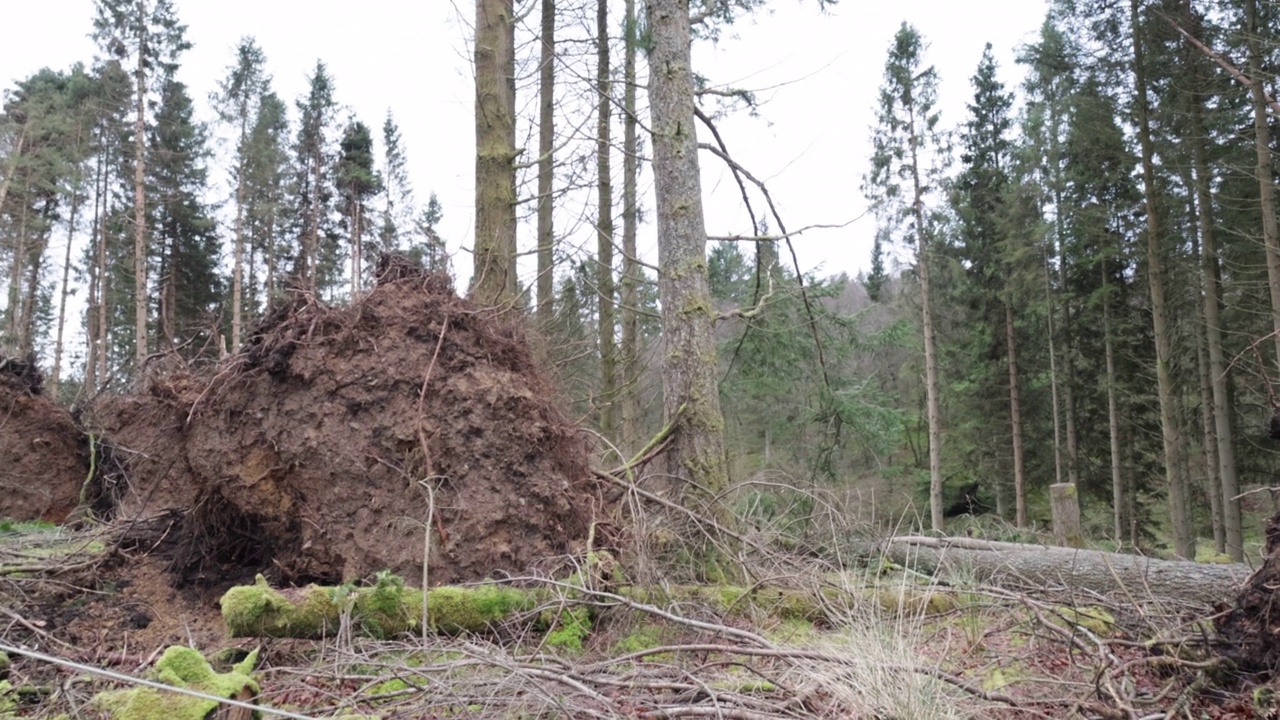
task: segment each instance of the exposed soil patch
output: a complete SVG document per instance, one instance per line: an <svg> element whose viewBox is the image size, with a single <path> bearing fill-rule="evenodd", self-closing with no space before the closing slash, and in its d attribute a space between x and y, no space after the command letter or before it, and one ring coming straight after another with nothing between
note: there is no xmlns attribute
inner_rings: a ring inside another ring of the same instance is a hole
<svg viewBox="0 0 1280 720"><path fill-rule="evenodd" d="M422 578L425 524L430 524L430 583L437 584L526 571L576 550L601 502L587 468L587 444L552 404L554 394L535 370L528 347L514 326L454 295L446 278L429 274L398 259L384 258L377 287L352 307L332 308L303 293L276 309L250 335L244 351L203 374L179 373L151 378L143 393L113 399L98 409L97 420L128 459L133 482L121 516L148 517L175 509L183 513L168 560L180 583L212 587L240 581L261 570L278 583L342 582L388 569L413 581Z"/></svg>
<svg viewBox="0 0 1280 720"><path fill-rule="evenodd" d="M20 360L0 355L0 518L62 522L76 506L90 469L88 441L70 414L43 393L43 379L33 360Z"/></svg>
<svg viewBox="0 0 1280 720"><path fill-rule="evenodd" d="M1225 654L1246 672L1262 672L1274 675L1280 668L1280 513L1269 519L1266 530L1267 556L1263 564L1248 580L1240 591L1230 612L1219 617L1216 623L1218 631L1228 648Z"/></svg>

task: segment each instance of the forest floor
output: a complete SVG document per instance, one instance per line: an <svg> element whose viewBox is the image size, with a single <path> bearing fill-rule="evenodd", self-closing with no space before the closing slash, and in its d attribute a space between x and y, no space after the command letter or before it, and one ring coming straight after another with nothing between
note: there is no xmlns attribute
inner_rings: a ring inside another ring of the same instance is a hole
<svg viewBox="0 0 1280 720"><path fill-rule="evenodd" d="M840 571L801 557L760 558L758 584L650 587L642 592L578 574L558 582L527 577L503 581L502 587L547 589L536 606L525 606L478 631L407 633L377 640L354 622L321 639L230 637L219 608L220 591L181 582L160 538L143 540L118 523L76 530L39 523L6 523L0 534L0 644L11 648L0 709L25 717L142 717L103 712L109 691L134 687L129 678L157 677L156 662L170 646L195 647L222 673L256 647L254 703L301 717L462 718L604 717L873 718L1169 717L1258 718L1275 716L1266 676L1244 676L1222 656L1205 611L1166 600L1101 597L1079 589L984 587L927 578L887 565ZM567 643L555 635L572 617L586 628Z"/></svg>
<svg viewBox="0 0 1280 720"><path fill-rule="evenodd" d="M47 399L34 363L0 358L0 520L0 568L0 716L149 718L158 711L120 705L148 678L254 702L263 713L295 717L475 718L967 718L972 717L1241 718L1274 716L1270 677L1280 625L1269 610L1280 576L1257 574L1232 647L1224 648L1212 619L1227 610L1132 594L1117 599L1073 587L987 587L955 577L928 577L842 545L852 539L847 524L814 522L799 536L790 528L757 526L744 536L707 522L618 474L592 471L590 443L561 413L518 328L454 295L445 279L387 258L376 287L352 307L336 308L298 292L250 332L243 351L200 367L171 354L156 356L135 385L68 412ZM362 597L375 597L391 577L413 586L501 589L531 593L501 614L475 606L483 622L441 633L430 617L404 633L368 632L357 618ZM340 610L337 624L297 637L231 637L221 599L259 577L276 588L326 587L320 596L292 589L272 598L317 597ZM215 705L188 707L163 694L166 719L203 718ZM194 648L213 665L195 680L174 647ZM228 705L216 717L245 718Z"/></svg>

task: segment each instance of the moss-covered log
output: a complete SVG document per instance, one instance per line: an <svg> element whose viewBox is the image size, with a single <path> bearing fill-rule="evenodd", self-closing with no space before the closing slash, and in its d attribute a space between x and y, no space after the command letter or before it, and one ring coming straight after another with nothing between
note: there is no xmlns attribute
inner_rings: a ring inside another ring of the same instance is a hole
<svg viewBox="0 0 1280 720"><path fill-rule="evenodd" d="M381 639L408 632L421 632L423 597L421 589L407 588L401 578L383 572L372 587L358 588L351 586L274 589L260 575L254 585L231 588L221 599L222 614L230 636L316 639L338 634L345 614L353 631ZM939 613L955 609L958 600L940 589L897 585L864 588L856 593L830 586L821 591L771 586L746 588L730 585L706 585L655 587L621 587L611 592L636 604L684 612L692 605L723 617L770 618L779 621L821 622L834 613L868 607L888 612ZM599 609L571 603L555 610L557 598L579 599L587 595L572 582L527 589L496 585L434 587L427 594L428 630L437 633L483 632L523 616L531 626L548 631L547 642L552 646L575 650L590 632Z"/></svg>
<svg viewBox="0 0 1280 720"><path fill-rule="evenodd" d="M423 606L422 590L406 588L401 577L383 573L372 587L360 588L347 585L335 587L308 586L294 589L274 589L259 575L254 585L233 587L221 598L221 611L229 633L233 637L317 638L335 635L341 628L344 615L348 617L353 629L374 637L384 638L419 629ZM493 585L481 585L473 587L440 587L427 592L428 626L432 631L450 634L485 631L494 624L509 619L514 612L531 610L548 597L546 592Z"/></svg>

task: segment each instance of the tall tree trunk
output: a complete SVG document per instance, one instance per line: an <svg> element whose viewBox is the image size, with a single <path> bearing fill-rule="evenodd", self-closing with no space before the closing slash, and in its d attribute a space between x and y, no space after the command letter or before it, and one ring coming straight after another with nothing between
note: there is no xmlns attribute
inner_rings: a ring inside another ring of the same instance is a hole
<svg viewBox="0 0 1280 720"><path fill-rule="evenodd" d="M1115 540L1118 548L1122 547L1125 539L1126 492L1122 469L1120 425L1114 343L1111 312L1111 295L1109 286L1107 266L1105 260L1100 265L1102 277L1103 322L1108 414L1108 422L1114 529Z"/></svg>
<svg viewBox="0 0 1280 720"><path fill-rule="evenodd" d="M245 158L243 150L239 153L235 195L236 211L234 233L233 264L232 285L231 334L230 353L238 352L241 343L242 320L243 314L243 296L244 216ZM240 135L242 148L246 136L247 110L242 106L240 114Z"/></svg>
<svg viewBox="0 0 1280 720"><path fill-rule="evenodd" d="M362 244L362 217L363 203L355 192L351 192L349 200L351 208L351 224L352 228L351 243L351 302L355 303L359 298L361 290Z"/></svg>
<svg viewBox="0 0 1280 720"><path fill-rule="evenodd" d="M554 313L554 253L555 247L553 213L554 167L555 47L555 0L541 0L541 50L539 80L539 141L537 199L537 287L536 324L545 333L552 325Z"/></svg>
<svg viewBox="0 0 1280 720"><path fill-rule="evenodd" d="M515 148L514 17L512 0L477 0L474 54L476 95L475 103L476 145L474 274L471 283L471 295L478 304L493 307L509 305L515 301L516 279L514 270L516 253L515 172Z"/></svg>
<svg viewBox="0 0 1280 720"><path fill-rule="evenodd" d="M1206 349L1207 341L1202 331L1196 339L1197 359L1197 367L1200 395L1200 415L1205 467L1205 489L1210 501L1210 513L1215 552L1223 555L1226 551L1226 542L1221 488L1220 465L1214 431L1215 426L1211 384Z"/></svg>
<svg viewBox="0 0 1280 720"><path fill-rule="evenodd" d="M1016 346L1016 336L1012 303L1006 298L1003 303L1005 311L1006 346L1009 382L1010 422L1014 470L1015 522L1017 528L1026 527L1027 519L1024 455Z"/></svg>
<svg viewBox="0 0 1280 720"><path fill-rule="evenodd" d="M147 237L145 181L145 140L146 74L145 53L139 47L137 68L135 73L136 87L136 103L134 175L134 298L135 321L134 325L135 371L140 373L147 354Z"/></svg>
<svg viewBox="0 0 1280 720"><path fill-rule="evenodd" d="M27 272L28 276L26 284L19 331L21 354L25 355L35 350L35 325L36 309L40 299L40 280L44 269L45 257L49 242L48 230L43 230L33 236L34 243L28 252ZM41 214L41 226L47 228L52 222L51 202Z"/></svg>
<svg viewBox="0 0 1280 720"><path fill-rule="evenodd" d="M1146 217L1148 278L1156 355L1158 393L1161 419L1164 462L1171 514L1171 526L1177 555L1187 559L1195 558L1195 539L1191 529L1184 484L1176 467L1181 440L1178 423L1175 390L1171 367L1171 336L1168 324L1168 306L1165 298L1163 256L1155 183L1154 154L1149 121L1149 105L1144 54L1140 32L1139 0L1130 0L1130 14L1133 50L1133 68L1139 138L1141 146Z"/></svg>
<svg viewBox="0 0 1280 720"><path fill-rule="evenodd" d="M103 240L101 219L105 216L106 192L104 177L104 156L106 152L105 148L98 152L95 164L94 191L94 206L90 240L88 267L89 282L86 315L86 356L84 372L84 388L87 393L91 394L97 391L97 360L99 349L99 340L102 330L97 323L97 307L102 301L101 297L103 280L98 271L97 256L99 245Z"/></svg>
<svg viewBox="0 0 1280 720"><path fill-rule="evenodd" d="M926 388L926 413L929 443L930 497L931 528L940 533L946 528L943 501L943 479L941 465L941 423L937 355L932 308L932 289L929 268L930 244L926 228L923 204L924 193L917 150L918 127L913 113L910 119L909 132L912 140L910 144L913 191L912 209L916 227L917 274L921 290L923 339L924 343Z"/></svg>
<svg viewBox="0 0 1280 720"><path fill-rule="evenodd" d="M1239 480L1230 413L1229 370L1224 358L1220 312L1221 280L1207 153L1201 103L1197 99L1192 108L1192 150L1196 192L1199 210L1199 227L1202 270L1203 308L1209 379L1212 393L1214 434L1218 462L1226 552L1233 560L1240 562L1244 559L1240 500L1236 497L1239 493Z"/></svg>
<svg viewBox="0 0 1280 720"><path fill-rule="evenodd" d="M9 293L6 322L6 337L13 347L9 350L16 356L23 355L23 346L20 335L23 296L22 292L23 280L26 268L24 262L28 254L26 244L28 219L27 204L24 200L21 209L10 269L9 286Z"/></svg>
<svg viewBox="0 0 1280 720"><path fill-rule="evenodd" d="M621 400L622 410L621 447L628 453L637 450L640 442L639 422L640 410L639 393L638 302L639 266L637 257L638 203L637 193L638 167L636 61L637 27L635 0L625 0L624 10L625 18L623 121L623 221L621 301L622 308L621 327Z"/></svg>
<svg viewBox="0 0 1280 720"><path fill-rule="evenodd" d="M16 141L10 156L10 161L4 175L3 180L0 180L0 209L3 208L10 187L22 152L26 134L25 124Z"/></svg>
<svg viewBox="0 0 1280 720"><path fill-rule="evenodd" d="M106 230L106 223L110 208L111 197L109 184L110 176L106 175L103 182L104 194L102 215L99 224L96 262L99 281L97 314L98 332L97 340L98 344L97 358L98 362L98 376L100 384L104 384L108 381L109 354L106 292L109 284L106 245L107 241Z"/></svg>
<svg viewBox="0 0 1280 720"><path fill-rule="evenodd" d="M706 239L693 102L694 80L691 65L689 6L687 0L648 0L647 25L650 32L650 110L660 270L659 284L665 354L662 361L664 412L668 420L677 423L676 435L666 456L668 472L685 496L693 489L713 496L728 488L728 474L724 443L724 421L719 402L714 339L712 334L713 308L709 292L705 246Z"/></svg>
<svg viewBox="0 0 1280 720"><path fill-rule="evenodd" d="M616 442L614 435L617 423L616 333L613 267L614 224L611 167L611 96L608 0L597 0L597 195L598 214L597 223L597 251L596 280L598 299L598 330L601 378L601 401L600 426L603 434Z"/></svg>
<svg viewBox="0 0 1280 720"><path fill-rule="evenodd" d="M66 310L69 293L69 278L72 261L72 248L76 227L76 219L81 201L80 190L82 184L79 166L75 170L75 178L71 190L71 205L68 219L67 238L60 289L60 295L56 333L53 368L51 376L51 383L56 397L59 393L61 374Z"/></svg>
<svg viewBox="0 0 1280 720"><path fill-rule="evenodd" d="M1272 167L1270 129L1267 114L1267 97L1263 83L1262 52L1256 0L1244 0L1245 31L1248 47L1248 64L1255 133L1256 175L1259 185L1263 235L1266 252L1271 308L1273 339L1276 352L1276 362L1280 366L1280 231L1278 231L1275 202L1275 182Z"/></svg>
<svg viewBox="0 0 1280 720"><path fill-rule="evenodd" d="M1059 394L1060 376L1058 372L1056 349L1057 345L1054 318L1056 309L1054 299L1055 294L1052 287L1049 258L1046 253L1044 266L1045 288L1046 286L1048 349L1050 372L1051 407L1053 423L1055 484L1061 484L1063 480L1062 464L1061 421Z"/></svg>

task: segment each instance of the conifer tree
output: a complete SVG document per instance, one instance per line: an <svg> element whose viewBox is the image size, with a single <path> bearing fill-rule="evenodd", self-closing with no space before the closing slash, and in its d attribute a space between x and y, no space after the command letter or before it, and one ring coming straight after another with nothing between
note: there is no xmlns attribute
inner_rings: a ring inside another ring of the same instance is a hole
<svg viewBox="0 0 1280 720"><path fill-rule="evenodd" d="M228 69L228 75L220 82L220 92L211 97L222 121L234 129L235 157L232 169L232 180L234 188L234 234L232 252L231 328L230 351L235 352L241 344L241 329L244 316L242 307L245 246L245 217L247 170L251 148L251 133L259 102L268 82L265 70L265 56L252 37L243 37L237 47L235 64Z"/></svg>
<svg viewBox="0 0 1280 720"><path fill-rule="evenodd" d="M274 92L267 90L260 98L249 138L244 171L245 187L245 226L248 239L250 277L256 274L255 255L261 255L265 264L265 277L261 283L249 282L251 312L260 312L258 296L260 290L268 300L278 289L281 246L276 237L284 225L283 218L288 200L289 179L297 172L290 164L288 141L289 130L285 105Z"/></svg>
<svg viewBox="0 0 1280 720"><path fill-rule="evenodd" d="M157 261L159 337L161 347L171 350L184 346L190 354L206 348L215 339L209 335L219 329L212 321L222 296L222 279L218 270L220 249L212 214L204 204L203 198L208 179L205 163L209 155L206 129L194 119L194 107L185 85L170 78L164 85L149 140L148 182L153 200L149 214Z"/></svg>
<svg viewBox="0 0 1280 720"><path fill-rule="evenodd" d="M323 61L318 61L309 79L307 95L297 103L300 116L299 127L293 149L295 161L295 214L301 245L294 271L302 287L312 292L325 286L334 270L332 249L329 245L336 235L332 222L334 154L332 146L332 125L337 106L334 96L333 82Z"/></svg>
<svg viewBox="0 0 1280 720"><path fill-rule="evenodd" d="M356 119L348 124L340 143L340 152L336 169L336 187L342 196L344 217L348 232L351 266L351 285L350 297L353 302L359 298L362 288L363 262L363 240L367 200L382 190L381 176L375 171L371 130L364 124Z"/></svg>
<svg viewBox="0 0 1280 720"><path fill-rule="evenodd" d="M179 23L172 0L96 0L96 16L94 22L94 36L104 53L131 68L134 83L133 172L133 275L134 333L133 342L134 360L139 369L147 354L148 341L147 288L149 246L146 206L146 145L148 101L154 97L156 86L162 84L176 69L178 56L191 46L185 39L186 26Z"/></svg>
<svg viewBox="0 0 1280 720"><path fill-rule="evenodd" d="M382 127L382 144L383 150L381 176L384 184L383 207L378 235L381 250L385 252L403 249L413 231L413 223L416 210L412 185L409 175L406 153L400 131L389 109Z"/></svg>
<svg viewBox="0 0 1280 720"><path fill-rule="evenodd" d="M1024 454L1018 379L1016 331L1008 254L1001 222L1009 183L1008 171L1013 144L1008 136L1012 123L1009 113L1013 99L998 79L996 64L988 42L972 81L975 99L968 106L970 116L960 131L962 150L960 158L963 168L956 182L954 199L959 220L961 258L969 276L968 287L974 295L970 303L979 313L978 321L988 328L987 333L969 335L985 345L987 338L1003 338L1006 373L988 372L981 363L972 365L983 377L973 379L979 397L997 397L1006 377L1014 484L1015 524L1023 528L1027 522ZM987 347L975 348L979 355L989 352Z"/></svg>
<svg viewBox="0 0 1280 720"><path fill-rule="evenodd" d="M926 410L929 444L930 509L931 527L936 531L944 530L940 389L930 270L935 229L934 206L946 161L945 139L938 126L936 69L923 66L924 42L916 29L904 22L895 36L885 68L877 112L878 125L873 129L872 169L864 179L863 192L874 205L879 221L915 247L916 271L921 295L926 391Z"/></svg>

